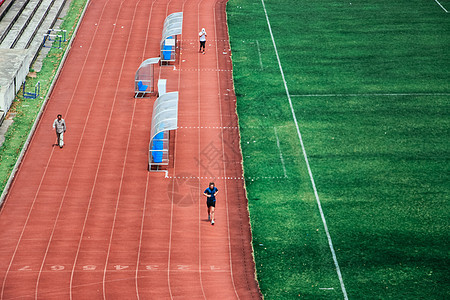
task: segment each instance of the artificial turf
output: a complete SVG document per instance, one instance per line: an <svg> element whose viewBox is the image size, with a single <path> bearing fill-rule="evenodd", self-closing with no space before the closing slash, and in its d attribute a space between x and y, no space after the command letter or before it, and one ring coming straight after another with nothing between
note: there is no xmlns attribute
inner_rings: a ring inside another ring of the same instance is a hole
<svg viewBox="0 0 450 300"><path fill-rule="evenodd" d="M433 1L335 1L265 0L268 16L311 168L349 299L442 299L450 297L448 265L449 255L449 141L450 58L447 53L450 42L450 23L448 15ZM229 0L227 10L242 147L258 278L263 295L268 299L289 299L297 297L315 299L341 299L343 295L298 138L261 0ZM450 0L439 2L450 10ZM284 162L285 178L280 152Z"/></svg>
<svg viewBox="0 0 450 300"><path fill-rule="evenodd" d="M23 97L22 90L18 93L9 112L16 114L10 127L5 135L5 140L0 149L0 196L9 178L37 116L43 104L61 61L64 54L68 46L68 42L62 44L62 49L52 48L43 62L41 70L35 74L35 77L27 77L26 86L28 92L32 91L35 92L33 88L38 81L40 82L40 96L36 99L27 99ZM67 31L67 39L71 38L78 22L87 0L72 0L68 11L61 24L60 29Z"/></svg>

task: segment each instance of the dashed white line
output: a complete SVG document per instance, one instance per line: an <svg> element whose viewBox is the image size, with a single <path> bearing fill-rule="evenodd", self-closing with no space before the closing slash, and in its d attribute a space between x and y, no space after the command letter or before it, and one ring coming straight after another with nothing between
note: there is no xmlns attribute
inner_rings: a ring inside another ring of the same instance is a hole
<svg viewBox="0 0 450 300"><path fill-rule="evenodd" d="M225 126L226 127L218 126L179 126L178 129L239 129L239 127L232 127L234 126L229 127Z"/></svg>

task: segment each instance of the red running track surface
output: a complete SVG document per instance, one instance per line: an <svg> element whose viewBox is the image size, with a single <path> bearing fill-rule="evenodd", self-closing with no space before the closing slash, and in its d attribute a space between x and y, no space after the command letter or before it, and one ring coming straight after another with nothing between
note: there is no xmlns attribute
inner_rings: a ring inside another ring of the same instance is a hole
<svg viewBox="0 0 450 300"><path fill-rule="evenodd" d="M91 1L69 54L0 214L0 269L1 299L249 299L261 297L256 281L246 197L244 188L235 105L225 10L226 0L126 0L97 0ZM173 164L166 179L163 173L148 173L147 168L151 117L154 98L133 99L134 73L143 59L159 56L159 44L164 19L169 13L184 11L183 33L181 37L181 50L175 66L157 68L157 75L168 80L168 91L180 91L178 130L175 136ZM213 177L219 190L215 226L211 226L207 219L205 199L201 194L208 184ZM52 122L58 113L62 113L67 123L66 146L62 149L51 147L55 140ZM198 33L203 26L207 29L206 55L198 54Z"/></svg>

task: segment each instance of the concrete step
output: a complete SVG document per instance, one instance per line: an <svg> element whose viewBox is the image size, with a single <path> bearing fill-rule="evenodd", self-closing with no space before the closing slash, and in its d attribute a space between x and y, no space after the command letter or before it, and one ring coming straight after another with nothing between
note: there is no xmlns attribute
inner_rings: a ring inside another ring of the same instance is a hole
<svg viewBox="0 0 450 300"><path fill-rule="evenodd" d="M49 29L53 28L65 5L68 0L55 0L53 6L49 11L47 16L40 26L38 28L34 37L29 43L26 48L30 49L37 52L40 48L42 44L44 35L48 32Z"/></svg>
<svg viewBox="0 0 450 300"><path fill-rule="evenodd" d="M17 1L13 1L11 7L6 11L4 11L4 15L0 21L0 45L4 39L5 39L7 34L11 28L16 22L18 18L22 12L25 8L27 4L30 0L15 0Z"/></svg>
<svg viewBox="0 0 450 300"><path fill-rule="evenodd" d="M54 22L57 16L60 6L55 6L56 0L44 0L44 1L29 24L27 29L22 35L13 48L18 49L27 49L31 44L34 39L38 39L40 44L42 42L43 36ZM63 2L59 0L60 4Z"/></svg>
<svg viewBox="0 0 450 300"><path fill-rule="evenodd" d="M42 4L43 0L30 0L20 15L15 23L12 27L7 34L5 38L0 45L0 48L6 49L11 48L15 42L22 34L27 28L29 23L32 19L36 12Z"/></svg>
<svg viewBox="0 0 450 300"><path fill-rule="evenodd" d="M14 0L0 0L0 2L4 1L2 2L4 3L0 4L0 21L4 18L8 11L12 6L14 4Z"/></svg>

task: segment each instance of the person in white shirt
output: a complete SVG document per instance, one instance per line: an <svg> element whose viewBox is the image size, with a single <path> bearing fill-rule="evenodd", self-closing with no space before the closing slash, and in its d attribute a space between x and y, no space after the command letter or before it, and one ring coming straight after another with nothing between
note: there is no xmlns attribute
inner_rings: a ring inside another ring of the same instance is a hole
<svg viewBox="0 0 450 300"><path fill-rule="evenodd" d="M53 123L53 127L56 131L57 139L57 144L54 145L61 147L59 148L63 148L64 143L63 141L63 137L65 130L66 132L66 126L64 118L63 120L61 114L59 114L57 115L57 119L55 119Z"/></svg>
<svg viewBox="0 0 450 300"><path fill-rule="evenodd" d="M203 53L204 55L205 53L205 47L207 32L206 34L205 28L202 28L202 29L199 33L200 48L199 52Z"/></svg>

